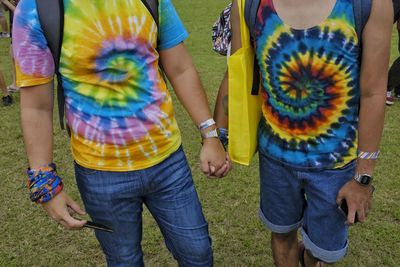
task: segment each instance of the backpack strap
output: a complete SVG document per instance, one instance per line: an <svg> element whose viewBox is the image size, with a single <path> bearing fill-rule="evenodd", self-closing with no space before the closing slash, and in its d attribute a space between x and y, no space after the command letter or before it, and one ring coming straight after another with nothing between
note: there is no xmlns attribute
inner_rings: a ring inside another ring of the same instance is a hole
<svg viewBox="0 0 400 267"><path fill-rule="evenodd" d="M244 12L245 20L249 28L251 39L253 39L254 41L255 35L255 27L258 9L260 4L260 0L246 0L245 3L245 7Z"/></svg>
<svg viewBox="0 0 400 267"><path fill-rule="evenodd" d="M369 18L371 12L372 6L372 0L353 0L353 6L355 22L355 26L359 42L361 45L362 39L362 33L365 26Z"/></svg>
<svg viewBox="0 0 400 267"><path fill-rule="evenodd" d="M253 42L255 39L255 28L258 9L260 4L260 0L245 0L244 17L250 33L250 38ZM260 83L260 73L256 55L254 52L253 80L253 84L251 92L252 95L258 95Z"/></svg>
<svg viewBox="0 0 400 267"><path fill-rule="evenodd" d="M393 0L394 16L394 23L396 23L400 18L400 0Z"/></svg>
<svg viewBox="0 0 400 267"><path fill-rule="evenodd" d="M159 4L158 0L142 0L143 4L144 4L151 14L156 23L157 27L159 24L159 13L158 8Z"/></svg>
<svg viewBox="0 0 400 267"><path fill-rule="evenodd" d="M60 123L61 129L64 129L65 98L64 93L64 89L62 83L61 76L59 72L59 65L62 41L63 39L64 17L64 11L63 0L36 0L37 11L39 16L39 20L53 57L55 68L55 73L57 77L57 96L59 116Z"/></svg>

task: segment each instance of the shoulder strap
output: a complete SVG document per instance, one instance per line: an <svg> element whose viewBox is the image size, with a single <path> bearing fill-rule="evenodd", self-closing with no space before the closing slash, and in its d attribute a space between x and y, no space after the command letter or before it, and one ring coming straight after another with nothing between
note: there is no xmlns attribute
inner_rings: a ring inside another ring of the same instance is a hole
<svg viewBox="0 0 400 267"><path fill-rule="evenodd" d="M159 5L158 0L142 0L143 4L144 4L151 14L156 23L157 27L159 24L159 14L158 7Z"/></svg>
<svg viewBox="0 0 400 267"><path fill-rule="evenodd" d="M394 16L394 22L395 22L400 19L400 0L393 0Z"/></svg>
<svg viewBox="0 0 400 267"><path fill-rule="evenodd" d="M55 73L57 77L57 95L59 115L61 129L64 129L64 114L65 104L64 89L62 85L61 76L59 72L59 66L61 47L63 38L64 18L64 11L63 0L36 0L37 11L39 16L39 20L45 36L47 40L48 45L53 57L55 66Z"/></svg>
<svg viewBox="0 0 400 267"><path fill-rule="evenodd" d="M360 43L361 43L363 30L369 18L371 12L372 4L372 0L353 0L353 6L355 21L355 25L358 38Z"/></svg>
<svg viewBox="0 0 400 267"><path fill-rule="evenodd" d="M257 14L260 3L260 0L247 0L245 1L245 5L244 14L246 23L248 26L250 33L251 38L254 40L255 34L255 27Z"/></svg>

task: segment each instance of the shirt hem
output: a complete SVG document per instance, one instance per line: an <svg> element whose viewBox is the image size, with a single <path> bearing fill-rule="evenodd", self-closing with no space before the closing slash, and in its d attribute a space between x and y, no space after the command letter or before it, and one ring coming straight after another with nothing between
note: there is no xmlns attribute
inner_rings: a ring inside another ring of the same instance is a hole
<svg viewBox="0 0 400 267"><path fill-rule="evenodd" d="M355 156L344 162L330 165L314 166L304 166L296 165L286 161L283 161L277 158L270 155L270 154L260 150L259 151L260 156L263 156L271 160L288 167L296 169L302 171L302 170L307 171L331 170L339 169L343 168L349 164L353 163L358 158Z"/></svg>
<svg viewBox="0 0 400 267"><path fill-rule="evenodd" d="M135 166L129 167L118 167L102 166L86 164L86 163L81 161L77 159L74 152L72 152L75 162L79 164L80 166L91 169L101 171L111 171L118 172L135 171L144 169L149 168L156 165L160 163L170 156L173 153L178 150L181 145L181 138L179 138L177 142L171 146L168 150L166 150L162 156L157 157L157 159L152 161L145 164L135 164Z"/></svg>
<svg viewBox="0 0 400 267"><path fill-rule="evenodd" d="M20 81L16 81L16 85L19 87L27 87L43 85L48 83L52 81L53 79L53 77L48 77L50 78L36 79Z"/></svg>

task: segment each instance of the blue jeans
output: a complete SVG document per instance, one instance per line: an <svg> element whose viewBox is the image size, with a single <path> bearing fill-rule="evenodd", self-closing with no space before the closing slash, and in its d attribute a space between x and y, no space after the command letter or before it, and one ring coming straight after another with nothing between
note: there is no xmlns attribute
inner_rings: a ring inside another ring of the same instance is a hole
<svg viewBox="0 0 400 267"><path fill-rule="evenodd" d="M101 171L85 168L75 163L76 179L86 210L94 222L102 223L115 231L111 233L96 230L96 236L106 256L108 266L143 266L143 254L141 246L142 232L142 219L143 203L146 205L158 224L164 237L166 245L181 266L213 266L213 257L209 232L193 182L191 173L183 149L179 149L158 165L145 169L136 171L118 172Z"/></svg>
<svg viewBox="0 0 400 267"><path fill-rule="evenodd" d="M336 202L337 195L342 186L355 176L355 161L339 169L317 170L309 170L289 166L260 153L260 209L259 216L264 223L273 233L288 233L301 227L302 237L305 247L311 252L313 256L325 262L330 263L336 262L345 256L348 245L348 227L345 223L346 219L338 209Z"/></svg>

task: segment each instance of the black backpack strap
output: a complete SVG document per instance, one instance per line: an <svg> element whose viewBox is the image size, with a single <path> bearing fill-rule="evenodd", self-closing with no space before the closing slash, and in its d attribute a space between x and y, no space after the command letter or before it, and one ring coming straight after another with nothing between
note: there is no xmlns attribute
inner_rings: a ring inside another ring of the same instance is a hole
<svg viewBox="0 0 400 267"><path fill-rule="evenodd" d="M260 4L260 0L246 0L245 3L245 7L244 12L245 20L248 26L252 40L254 40L255 34L255 27L258 9Z"/></svg>
<svg viewBox="0 0 400 267"><path fill-rule="evenodd" d="M54 60L55 68L55 73L57 77L57 97L58 103L59 117L61 129L64 129L65 98L64 93L64 89L62 83L61 76L59 72L59 65L62 42L63 38L64 16L64 11L63 0L36 0L37 11L39 16L39 20L45 36L47 40L48 46L51 51Z"/></svg>
<svg viewBox="0 0 400 267"><path fill-rule="evenodd" d="M362 33L365 26L369 18L371 12L372 6L372 0L353 0L353 6L355 22L355 26L357 34L360 43L361 45L362 37Z"/></svg>
<svg viewBox="0 0 400 267"><path fill-rule="evenodd" d="M258 9L260 4L260 0L245 0L245 4L244 15L246 23L249 29L250 34L250 38L253 42L255 39L255 28ZM251 93L253 95L258 95L260 83L260 73L256 55L254 55L253 74L253 83Z"/></svg>
<svg viewBox="0 0 400 267"><path fill-rule="evenodd" d="M394 16L394 22L397 22L400 18L400 0L393 0Z"/></svg>
<svg viewBox="0 0 400 267"><path fill-rule="evenodd" d="M156 23L157 27L159 24L159 14L158 7L159 5L158 0L142 0L143 4L144 4L151 14Z"/></svg>

